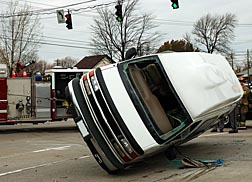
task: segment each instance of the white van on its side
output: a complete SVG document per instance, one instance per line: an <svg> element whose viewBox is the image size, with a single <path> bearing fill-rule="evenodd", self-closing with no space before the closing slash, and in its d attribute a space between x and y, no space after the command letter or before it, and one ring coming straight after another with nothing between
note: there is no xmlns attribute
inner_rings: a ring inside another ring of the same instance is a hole
<svg viewBox="0 0 252 182"><path fill-rule="evenodd" d="M191 52L183 53L163 53L136 58L95 69L83 75L81 79L74 79L70 81L66 89L73 106L72 112L76 123L84 139L97 161L107 172L112 173L146 157L161 152L172 146L179 145L203 133L225 117L234 108L236 103L241 99L243 93L239 81L225 58L219 55Z"/></svg>

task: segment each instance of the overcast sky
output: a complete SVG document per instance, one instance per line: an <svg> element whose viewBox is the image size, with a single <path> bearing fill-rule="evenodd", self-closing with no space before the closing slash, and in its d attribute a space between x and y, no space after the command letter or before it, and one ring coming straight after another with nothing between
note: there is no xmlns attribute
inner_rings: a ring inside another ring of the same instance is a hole
<svg viewBox="0 0 252 182"><path fill-rule="evenodd" d="M161 46L164 41L167 41L173 39L182 39L185 33L191 33L193 27L193 23L208 13L221 15L228 13L233 13L237 16L238 24L235 29L235 34L236 38L232 44L232 47L238 55L244 54L248 48L252 50L252 15L251 11L252 5L252 0L242 0L238 1L230 0L179 0L179 9L172 9L170 0L140 0L137 9L141 12L147 12L151 13L155 16L155 20L159 25L158 30L164 34L160 43ZM66 45L73 46L73 48L69 47L43 44L39 49L39 55L40 59L52 62L58 58L59 59L69 56L77 59L81 59L87 55L91 55L89 43L90 39L90 25L92 24L94 16L97 14L95 9L87 8L105 3L117 2L110 0L74 0L70 1L64 0L42 0L38 1L34 0L19 0L20 6L26 2L31 5L33 9L53 8L81 2L86 2L79 5L68 7L72 12L73 30L68 30L65 26L65 24L58 24L57 20L56 13L48 14L41 14L41 22L43 26L44 43L52 43L60 45ZM6 6L8 0L0 0L2 9ZM114 8L114 4L109 5ZM62 8L66 11L67 11L67 8Z"/></svg>

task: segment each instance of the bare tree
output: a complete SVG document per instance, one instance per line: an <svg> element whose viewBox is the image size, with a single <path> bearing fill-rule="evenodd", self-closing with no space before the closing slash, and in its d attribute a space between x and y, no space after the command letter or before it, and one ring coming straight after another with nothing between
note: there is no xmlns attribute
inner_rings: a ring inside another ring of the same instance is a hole
<svg viewBox="0 0 252 182"><path fill-rule="evenodd" d="M194 30L191 32L196 36L195 41L196 42L207 49L205 50L209 53L213 53L215 51L222 53L226 53L231 51L229 45L234 38L234 30L236 22L237 22L236 18L237 17L233 14L228 13L224 15L217 15L213 16L209 14L200 18L194 25Z"/></svg>
<svg viewBox="0 0 252 182"><path fill-rule="evenodd" d="M15 2L11 1L8 7L5 12L1 12L5 16L1 16L1 20L0 24L1 28L0 41L0 56L3 61L8 67L10 69L12 65L18 60L23 63L29 62L38 58L37 55L37 50L38 44L42 36L41 32L41 28L38 15L33 15L32 11L30 11L31 8L26 3L23 7L19 6L18 1Z"/></svg>
<svg viewBox="0 0 252 182"><path fill-rule="evenodd" d="M47 68L51 65L47 64L49 63L43 60L40 60L36 62L37 63L32 64L27 68L28 70L31 74L32 75L36 73L38 71L42 74L44 74L46 69L49 69Z"/></svg>
<svg viewBox="0 0 252 182"><path fill-rule="evenodd" d="M64 68L68 68L73 66L77 63L77 59L72 58L67 56L68 57L66 57L62 59L58 59L55 61L55 65L60 66L62 66Z"/></svg>
<svg viewBox="0 0 252 182"><path fill-rule="evenodd" d="M114 13L115 9L111 10L107 7L98 10L99 17L94 19L94 23L95 24L91 25L92 37L91 44L95 49L94 53L98 54L106 54L112 58L119 60L124 60L125 53L128 49L132 47L136 47L139 55L150 53L156 45L160 37L160 33L153 30L158 26L152 22L153 18L151 14L145 13L141 15L137 14L136 10L136 6L139 0L127 0L123 5L123 22L120 23L116 21Z"/></svg>

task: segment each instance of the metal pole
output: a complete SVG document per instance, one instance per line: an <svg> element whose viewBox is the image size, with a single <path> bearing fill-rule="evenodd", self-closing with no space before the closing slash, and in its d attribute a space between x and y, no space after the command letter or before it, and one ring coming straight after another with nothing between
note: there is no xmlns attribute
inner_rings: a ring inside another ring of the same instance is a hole
<svg viewBox="0 0 252 182"><path fill-rule="evenodd" d="M122 52L122 61L126 60L125 59L125 54L124 56L125 50L125 44L123 34L123 21L121 21L120 24L120 29L121 33L120 31L121 40ZM123 5L123 1L119 2L121 1L118 0L118 4L119 4ZM122 12L122 16L123 18L123 14Z"/></svg>
<svg viewBox="0 0 252 182"><path fill-rule="evenodd" d="M230 56L231 58L231 62L232 68L234 71L234 60L233 59L234 57L232 52Z"/></svg>
<svg viewBox="0 0 252 182"><path fill-rule="evenodd" d="M249 56L249 51L247 48L247 59L248 71L247 69L248 81L247 79L248 83L249 89L250 87L250 75L249 68L250 70Z"/></svg>

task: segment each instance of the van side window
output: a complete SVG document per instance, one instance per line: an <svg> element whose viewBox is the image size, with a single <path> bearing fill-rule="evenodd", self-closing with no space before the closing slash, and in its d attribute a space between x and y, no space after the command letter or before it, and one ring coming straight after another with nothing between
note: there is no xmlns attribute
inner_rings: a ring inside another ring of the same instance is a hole
<svg viewBox="0 0 252 182"><path fill-rule="evenodd" d="M143 104L153 120L153 124L155 127L157 132L162 136L176 128L180 126L187 117L177 100L170 88L167 80L158 63L152 61L148 62L146 60L145 64L141 63L130 63L128 66L128 74L132 84L137 92L139 96L140 100L142 100Z"/></svg>

